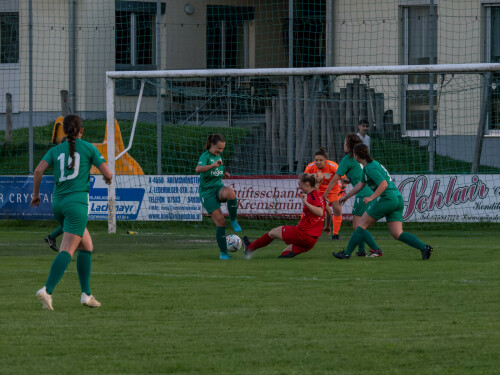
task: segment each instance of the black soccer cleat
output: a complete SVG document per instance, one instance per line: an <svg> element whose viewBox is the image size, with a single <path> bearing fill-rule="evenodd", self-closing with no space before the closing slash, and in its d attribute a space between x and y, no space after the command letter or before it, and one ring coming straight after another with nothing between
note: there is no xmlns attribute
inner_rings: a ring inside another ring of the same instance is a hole
<svg viewBox="0 0 500 375"><path fill-rule="evenodd" d="M340 259L350 259L350 255L347 254L343 251L339 252L333 252L332 254L335 258Z"/></svg>
<svg viewBox="0 0 500 375"><path fill-rule="evenodd" d="M423 250L422 251L422 260L428 260L430 257L432 253L433 249L430 245L426 245L425 249Z"/></svg>
<svg viewBox="0 0 500 375"><path fill-rule="evenodd" d="M339 235L338 234L334 234L333 236L332 234L332 240L340 240L341 239Z"/></svg>
<svg viewBox="0 0 500 375"><path fill-rule="evenodd" d="M242 238L242 242L243 244L245 257L250 260L252 252L248 247L250 244L251 243L247 236L245 236Z"/></svg>
<svg viewBox="0 0 500 375"><path fill-rule="evenodd" d="M297 254L293 253L295 252L289 251L291 252L283 253L282 254L277 257L279 258L292 258L296 256Z"/></svg>
<svg viewBox="0 0 500 375"><path fill-rule="evenodd" d="M56 244L56 240L51 238L50 236L46 236L44 240L46 241L51 249L57 252L58 252L58 250Z"/></svg>
<svg viewBox="0 0 500 375"><path fill-rule="evenodd" d="M359 257L366 257L367 255L367 253L365 252L356 252L354 255L354 256Z"/></svg>

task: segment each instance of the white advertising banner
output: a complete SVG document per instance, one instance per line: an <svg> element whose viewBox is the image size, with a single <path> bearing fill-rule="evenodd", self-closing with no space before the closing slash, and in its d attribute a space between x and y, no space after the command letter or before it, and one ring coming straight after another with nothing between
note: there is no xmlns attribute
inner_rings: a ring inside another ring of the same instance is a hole
<svg viewBox="0 0 500 375"><path fill-rule="evenodd" d="M405 209L403 215L404 221L431 222L476 222L485 221L500 222L500 175L468 175L392 175L394 180L405 201ZM238 199L238 213L243 215L296 216L300 215L302 203L298 196L299 192L297 178L284 178L268 176L260 177L234 178L224 180L224 184L234 189ZM343 207L342 211L346 219L350 218L352 211L352 198ZM222 212L227 213L224 204Z"/></svg>
<svg viewBox="0 0 500 375"><path fill-rule="evenodd" d="M183 175L177 176L134 176L118 175L116 179L116 206L117 220L160 221L168 220L183 221L202 221L202 211L201 202L198 194L199 176L187 176ZM90 177L89 210L89 220L107 220L108 210L108 189L101 176L96 175Z"/></svg>
<svg viewBox="0 0 500 375"><path fill-rule="evenodd" d="M403 216L405 221L424 222L500 222L500 175L467 174L465 175L396 175L392 176L405 201ZM171 221L202 221L202 208L198 193L199 183L199 175L157 176L117 176L116 200L117 220ZM264 216L288 218L298 218L302 209L297 178L289 176L246 176L222 180L224 184L234 189L238 199L238 216ZM51 206L54 183L52 176L45 176L41 187L42 203L37 207L30 207L32 188L32 176L0 176L0 218L21 219L53 219ZM108 210L108 188L99 174L90 177L89 207L89 220L107 220ZM351 219L353 199L350 199L342 208L344 219ZM226 204L222 204L222 211L227 214Z"/></svg>

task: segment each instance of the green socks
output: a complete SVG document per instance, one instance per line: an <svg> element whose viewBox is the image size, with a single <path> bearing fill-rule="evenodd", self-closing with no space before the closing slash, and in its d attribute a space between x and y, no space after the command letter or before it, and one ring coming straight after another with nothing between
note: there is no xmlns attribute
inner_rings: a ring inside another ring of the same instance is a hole
<svg viewBox="0 0 500 375"><path fill-rule="evenodd" d="M227 253L227 244L225 232L225 227L216 227L216 238L219 248L222 253Z"/></svg>
<svg viewBox="0 0 500 375"><path fill-rule="evenodd" d="M49 234L49 237L53 239L55 239L59 236L64 233L63 230L62 226L59 225L53 232Z"/></svg>
<svg viewBox="0 0 500 375"><path fill-rule="evenodd" d="M371 248L376 250L380 248L379 247L374 240L370 232L360 227L357 227L350 239L345 252L347 255L351 255L355 248L359 245L364 246L361 242L365 242Z"/></svg>
<svg viewBox="0 0 500 375"><path fill-rule="evenodd" d="M407 232L403 232L400 236L398 240L399 240L410 246L420 250L424 250L426 246L427 245L420 240L413 234Z"/></svg>
<svg viewBox="0 0 500 375"><path fill-rule="evenodd" d="M85 250L79 250L77 258L77 270L81 288L82 293L85 293L90 296L91 295L90 284L91 264L91 260L92 252Z"/></svg>
<svg viewBox="0 0 500 375"><path fill-rule="evenodd" d="M54 260L51 267L48 278L45 284L47 293L51 294L58 283L61 279L65 272L71 260L71 256L68 252L64 251L60 251Z"/></svg>
<svg viewBox="0 0 500 375"><path fill-rule="evenodd" d="M227 207L229 215L229 217L231 221L235 221L237 218L237 198L235 198L235 199L227 201Z"/></svg>

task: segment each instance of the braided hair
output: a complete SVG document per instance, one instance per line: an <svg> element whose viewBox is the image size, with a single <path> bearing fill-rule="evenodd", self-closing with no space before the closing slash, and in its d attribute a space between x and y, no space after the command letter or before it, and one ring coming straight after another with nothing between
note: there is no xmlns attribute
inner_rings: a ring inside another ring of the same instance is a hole
<svg viewBox="0 0 500 375"><path fill-rule="evenodd" d="M74 168L75 160L74 156L75 150L75 140L80 132L81 131L82 123L81 119L78 115L70 114L65 117L63 121L63 128L66 135L67 140L69 144L69 152L71 160L71 165L67 168L71 170Z"/></svg>
<svg viewBox="0 0 500 375"><path fill-rule="evenodd" d="M206 150L209 150L211 146L212 145L216 145L220 142L225 142L224 136L220 134L210 134L207 139L206 144Z"/></svg>

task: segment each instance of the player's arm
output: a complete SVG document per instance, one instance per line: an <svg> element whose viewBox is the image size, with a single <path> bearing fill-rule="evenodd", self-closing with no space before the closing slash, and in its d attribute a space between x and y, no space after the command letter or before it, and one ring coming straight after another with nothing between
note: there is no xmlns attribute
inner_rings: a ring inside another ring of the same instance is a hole
<svg viewBox="0 0 500 375"><path fill-rule="evenodd" d="M301 198L305 206L309 208L309 209L314 215L319 216L323 216L323 207L316 206L311 204L312 203L307 202L308 195L306 194L302 194Z"/></svg>
<svg viewBox="0 0 500 375"><path fill-rule="evenodd" d="M364 203L366 204L376 199L377 198L387 189L388 185L387 181L385 180L383 180L378 186L376 190L374 191L372 195L363 199Z"/></svg>
<svg viewBox="0 0 500 375"><path fill-rule="evenodd" d="M108 167L106 163L101 163L98 167L98 168L101 173L106 184L111 184L112 180L112 174Z"/></svg>
<svg viewBox="0 0 500 375"><path fill-rule="evenodd" d="M333 188L338 182L341 178L341 176L336 173L335 174L331 180L330 181L326 189L324 195L323 193L323 198L327 201L328 196L330 192Z"/></svg>
<svg viewBox="0 0 500 375"><path fill-rule="evenodd" d="M197 165L195 169L195 172L198 173L202 173L219 166L222 164L222 160L217 160L214 164L206 165Z"/></svg>
<svg viewBox="0 0 500 375"><path fill-rule="evenodd" d="M33 181L33 194L31 202L31 206L38 206L40 203L40 196L39 194L42 177L45 171L49 166L49 163L45 160L41 160L39 164L37 166L34 172Z"/></svg>
<svg viewBox="0 0 500 375"><path fill-rule="evenodd" d="M342 203L356 194L362 190L366 185L366 183L360 182L344 196L339 199L339 202Z"/></svg>

